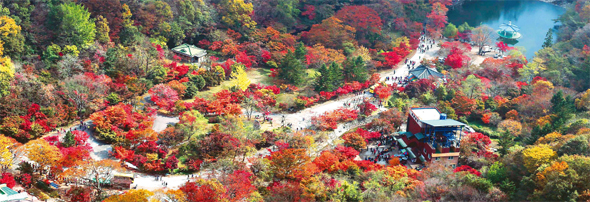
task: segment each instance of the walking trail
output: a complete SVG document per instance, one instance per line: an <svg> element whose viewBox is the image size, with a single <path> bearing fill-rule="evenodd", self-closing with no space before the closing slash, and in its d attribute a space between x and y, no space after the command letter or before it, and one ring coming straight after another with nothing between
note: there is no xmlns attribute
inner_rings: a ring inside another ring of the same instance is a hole
<svg viewBox="0 0 590 202"><path fill-rule="evenodd" d="M359 95L354 94L343 96L338 99L322 103L291 114L287 114L275 113L268 116L274 120L273 128L280 127L283 115L285 118L285 124L291 123L293 129L302 128L307 128L311 126L311 117L320 115L326 112L333 111L345 106L345 104L359 102L366 98L371 98L372 96L366 92ZM133 187L141 188L151 190L163 189L170 188L175 189L181 186L189 180L186 175L174 175L164 176L158 181L155 180L155 176L137 172L133 172L136 176ZM338 139L343 133L352 128L354 128L369 122L377 116L373 115L362 121L355 121L347 123L338 124L338 128L329 134L327 140L321 143L318 147L318 151L315 151L316 154L327 147L334 146L334 141ZM95 139L88 128L86 131L90 136L89 141L93 149L90 156L95 160L101 160L110 158L108 153L112 150L111 145L103 143ZM397 68L380 72L381 76L381 81L385 81L387 77L399 77L404 78L409 75L409 70L406 64L401 63ZM168 125L173 125L179 122L178 117L169 117L157 115L153 124L154 131L159 132L163 131ZM419 50L410 58L407 60L416 62L415 67L419 66L422 58L431 59L437 57L436 53L440 48L435 44L432 48L421 54ZM268 149L261 149L256 155L264 156L269 154ZM79 125L75 125L69 129L81 129ZM388 80L386 84L393 84L394 80ZM380 107L378 111L383 111L387 108ZM90 125L92 121L85 121L86 125ZM165 187L162 182L169 183ZM256 112L252 115L262 115ZM203 175L203 172L194 175ZM53 133L49 135L54 135L58 133Z"/></svg>

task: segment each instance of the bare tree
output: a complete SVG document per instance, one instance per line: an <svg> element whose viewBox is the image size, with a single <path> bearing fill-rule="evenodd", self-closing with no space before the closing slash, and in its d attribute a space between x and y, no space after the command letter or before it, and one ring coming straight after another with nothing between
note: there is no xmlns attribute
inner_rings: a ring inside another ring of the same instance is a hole
<svg viewBox="0 0 590 202"><path fill-rule="evenodd" d="M494 29L486 25L482 25L472 30L471 39L471 41L475 43L475 45L479 48L478 53L479 55L480 53L481 56L483 47L487 45L492 45L494 39L497 38L496 33Z"/></svg>
<svg viewBox="0 0 590 202"><path fill-rule="evenodd" d="M253 113L256 108L256 106L257 102L254 100L253 96L251 97L247 97L245 98L243 104L242 102L242 106L245 110L245 113L249 121L250 119L251 121L251 117Z"/></svg>
<svg viewBox="0 0 590 202"><path fill-rule="evenodd" d="M104 188L101 184L110 179L112 179L113 175L116 173L124 172L125 170L120 164L120 162L108 159L100 160L101 161L90 160L82 162L80 165L73 167L69 168L59 176L83 181L87 182L91 182L88 185L99 193L96 195L101 195Z"/></svg>

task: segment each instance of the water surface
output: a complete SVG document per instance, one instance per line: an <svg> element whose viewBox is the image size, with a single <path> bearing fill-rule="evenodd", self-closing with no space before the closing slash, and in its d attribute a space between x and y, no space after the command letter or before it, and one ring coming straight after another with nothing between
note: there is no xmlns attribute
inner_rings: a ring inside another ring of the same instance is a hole
<svg viewBox="0 0 590 202"><path fill-rule="evenodd" d="M510 21L515 25L519 26L522 36L513 46L517 46L524 47L526 56L529 60L533 57L535 52L541 49L547 32L550 29L554 29L554 40L557 38L555 28L557 24L553 21L566 11L564 8L548 3L531 0L515 0L513 1L467 1L462 4L449 9L448 15L449 21L457 26L466 22L473 27L475 27L481 24L485 24L497 30L502 23L507 23Z"/></svg>

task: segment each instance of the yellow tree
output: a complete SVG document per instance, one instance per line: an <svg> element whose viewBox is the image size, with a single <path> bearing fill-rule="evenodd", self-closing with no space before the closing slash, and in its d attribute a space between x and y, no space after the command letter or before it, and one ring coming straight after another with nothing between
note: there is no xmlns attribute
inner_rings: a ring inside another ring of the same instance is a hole
<svg viewBox="0 0 590 202"><path fill-rule="evenodd" d="M179 122L176 126L176 128L182 130L189 138L194 139L198 139L209 132L210 128L208 124L208 119L197 110L190 110L192 111L187 111L182 114L179 118Z"/></svg>
<svg viewBox="0 0 590 202"><path fill-rule="evenodd" d="M552 150L550 146L546 144L542 144L540 145L536 145L528 148L523 151L523 157L524 165L528 170L528 171L532 173L540 166L547 163L551 162L551 160L557 157L557 153L556 152Z"/></svg>
<svg viewBox="0 0 590 202"><path fill-rule="evenodd" d="M250 16L253 11L253 7L252 3L247 3L243 0L223 0L221 3L221 7L223 8L223 12L222 21L230 26L241 30L250 31L255 29L257 24L254 20L252 20Z"/></svg>
<svg viewBox="0 0 590 202"><path fill-rule="evenodd" d="M369 49L363 46L361 46L357 48L356 49L352 54L351 56L354 58L361 57L366 64L368 62L372 60L371 55Z"/></svg>
<svg viewBox="0 0 590 202"><path fill-rule="evenodd" d="M113 195L104 200L103 202L145 202L150 200L148 200L152 195L153 197L154 193L150 191L143 189L139 189L137 190L130 190L122 194L117 195Z"/></svg>
<svg viewBox="0 0 590 202"><path fill-rule="evenodd" d="M154 196L149 200L151 201L158 201L177 202L188 202L187 197L182 190L178 189L170 189L163 191L164 190L159 190L155 192L154 191Z"/></svg>
<svg viewBox="0 0 590 202"><path fill-rule="evenodd" d="M539 138L536 143L537 144L550 144L562 138L562 134L561 134L557 132L553 132L548 134L543 137Z"/></svg>
<svg viewBox="0 0 590 202"><path fill-rule="evenodd" d="M577 109L582 109L589 110L590 108L590 89L589 89L583 93L582 94L580 97L575 100L575 105Z"/></svg>
<svg viewBox="0 0 590 202"><path fill-rule="evenodd" d="M10 82L13 80L14 74L14 69L13 64L10 59L10 58L1 56L2 55L3 47L2 48L3 43L1 40L0 43L0 97L7 95L9 92L8 90L10 86Z"/></svg>
<svg viewBox="0 0 590 202"><path fill-rule="evenodd" d="M251 82L248 78L246 73L245 70L245 66L241 64L235 63L237 64L232 65L233 70L231 74L231 81L230 79L231 86L241 90L246 90L250 84Z"/></svg>
<svg viewBox="0 0 590 202"><path fill-rule="evenodd" d="M102 192L102 188L100 182L106 181L106 180L111 178L115 172L122 172L126 170L120 165L120 162L108 159L97 161L91 160L83 162L79 165L68 169L59 175L65 178L82 179L94 182L90 185L97 191L99 196Z"/></svg>
<svg viewBox="0 0 590 202"><path fill-rule="evenodd" d="M7 16L0 16L0 40L2 43L5 50L6 48L6 54L13 57L20 56L24 50L24 37L21 33L21 28L15 21L15 20Z"/></svg>
<svg viewBox="0 0 590 202"><path fill-rule="evenodd" d="M56 166L62 157L62 155L57 147L51 145L46 141L42 139L38 139L29 142L24 145L27 156L29 159L41 165L42 168L49 166L49 167Z"/></svg>
<svg viewBox="0 0 590 202"><path fill-rule="evenodd" d="M542 171L536 174L536 179L538 183L539 187L544 187L547 183L547 178L552 178L552 176L554 176L565 175L564 171L569 168L568 164L564 161L560 161L562 162L554 162L549 166L547 167Z"/></svg>
<svg viewBox="0 0 590 202"><path fill-rule="evenodd" d="M540 57L535 57L531 63L529 63L522 68L518 69L519 74L529 82L537 75L538 75L540 71L542 71L546 70L546 68L544 64L546 62Z"/></svg>
<svg viewBox="0 0 590 202"><path fill-rule="evenodd" d="M0 19L0 33L2 36L3 37L13 37L19 34L21 30L21 27L17 25L15 21L11 18L7 16L1 16Z"/></svg>
<svg viewBox="0 0 590 202"><path fill-rule="evenodd" d="M395 41L392 41L391 44L395 47L399 47L402 43L406 45L406 47L410 47L409 40L406 36L402 36L397 38L396 37Z"/></svg>
<svg viewBox="0 0 590 202"><path fill-rule="evenodd" d="M17 141L11 138L1 135L0 136L0 167L2 171L3 172L4 172L13 165L14 165L15 161L22 155L22 149L19 147L20 145Z"/></svg>
<svg viewBox="0 0 590 202"><path fill-rule="evenodd" d="M97 32L97 40L101 43L105 44L109 42L110 41L109 34L110 30L107 19L105 18L101 15L97 16L96 24Z"/></svg>
<svg viewBox="0 0 590 202"><path fill-rule="evenodd" d="M498 131L501 133L508 132L513 135L515 136L519 136L521 134L522 130L522 126L520 123L520 122L514 120L508 119L509 120L505 120L499 123L498 127Z"/></svg>
<svg viewBox="0 0 590 202"><path fill-rule="evenodd" d="M124 27L128 27L132 26L134 22L131 18L132 18L132 14L128 5L127 4L123 4L122 7L123 12L122 10L123 25Z"/></svg>

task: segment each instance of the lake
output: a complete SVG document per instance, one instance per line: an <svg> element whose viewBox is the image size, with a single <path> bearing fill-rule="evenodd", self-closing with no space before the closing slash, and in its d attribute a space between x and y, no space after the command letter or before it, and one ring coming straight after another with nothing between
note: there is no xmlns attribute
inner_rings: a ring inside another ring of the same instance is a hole
<svg viewBox="0 0 590 202"><path fill-rule="evenodd" d="M509 1L467 1L462 4L449 9L448 15L449 21L457 26L466 22L471 26L475 27L481 24L485 24L498 31L500 24L511 22L519 27L522 36L517 43L510 46L524 47L525 51L524 53L529 60L533 57L535 52L541 49L548 29L554 29L554 34L553 38L555 41L557 29L555 30L557 24L552 20L556 19L565 12L564 8L548 3L531 0L511 0Z"/></svg>

